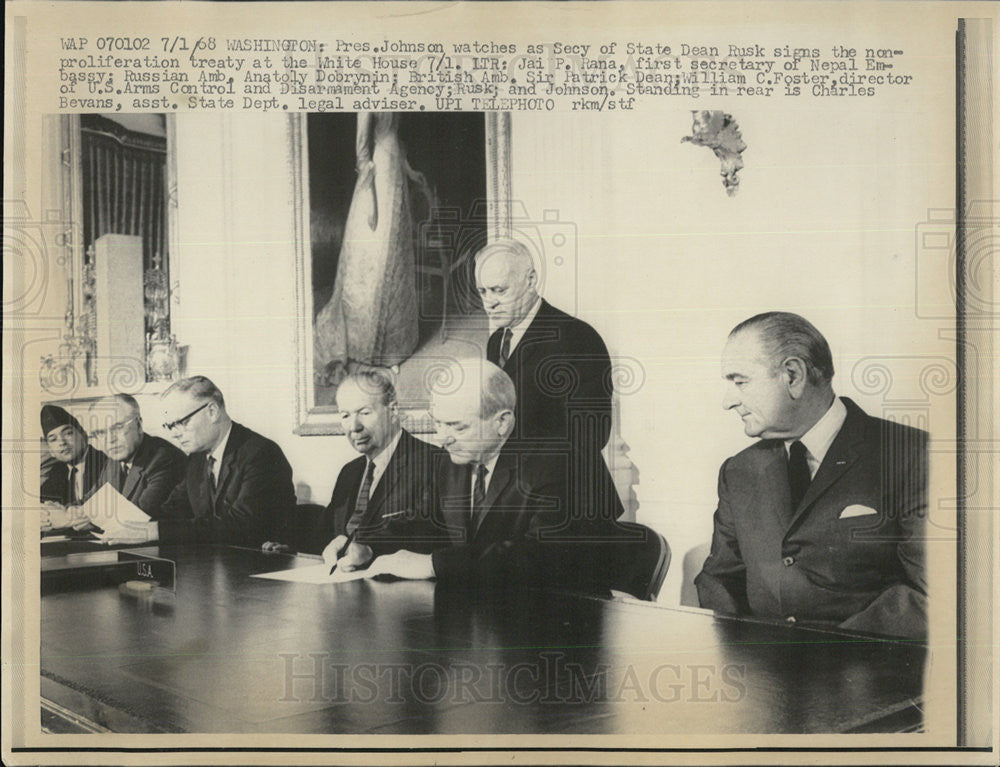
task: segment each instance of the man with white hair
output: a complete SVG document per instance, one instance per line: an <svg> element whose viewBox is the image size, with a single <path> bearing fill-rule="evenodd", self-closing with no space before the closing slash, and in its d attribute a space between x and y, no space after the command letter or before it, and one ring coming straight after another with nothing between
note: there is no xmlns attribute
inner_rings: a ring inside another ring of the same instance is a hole
<svg viewBox="0 0 1000 767"><path fill-rule="evenodd" d="M501 369L486 360L460 360L432 389L431 411L437 434L451 461L442 463L437 475L440 519L449 532L450 544L425 555L406 550L375 558L368 574L420 579L433 578L454 583L497 585L514 579L550 583L553 572L569 572L575 584L585 584L589 573L576 571L569 565L561 565L576 552L570 537L573 498L569 487L565 457L556 453L540 453L510 439L515 427L516 397L512 381Z"/></svg>
<svg viewBox="0 0 1000 767"><path fill-rule="evenodd" d="M563 441L586 436L590 447L599 452L607 444L611 427L611 363L606 346L598 333L588 324L552 306L539 295L537 273L526 245L514 239L498 239L480 250L475 256L475 276L477 288L490 324L490 335L486 357L510 376L517 393L518 403L516 439L537 441ZM592 419L586 435L572 434L575 420Z"/></svg>
<svg viewBox="0 0 1000 767"><path fill-rule="evenodd" d="M514 439L532 443L539 449L563 453L569 463L574 495L584 500L579 511L588 515L599 506L615 519L624 512L601 452L608 442L611 430L613 382L610 357L602 338L590 325L552 306L538 294L538 276L527 247L517 240L504 238L494 241L479 251L475 259L475 280L491 330L486 352L487 359L502 369L512 379L518 399Z"/></svg>
<svg viewBox="0 0 1000 767"><path fill-rule="evenodd" d="M140 408L136 399L128 394L122 393L100 399L91 405L89 411L92 419L99 419L96 426L90 430L90 438L98 443L112 460L106 466L101 479L144 512L154 516L182 477L185 457L180 450L163 439L144 432Z"/></svg>

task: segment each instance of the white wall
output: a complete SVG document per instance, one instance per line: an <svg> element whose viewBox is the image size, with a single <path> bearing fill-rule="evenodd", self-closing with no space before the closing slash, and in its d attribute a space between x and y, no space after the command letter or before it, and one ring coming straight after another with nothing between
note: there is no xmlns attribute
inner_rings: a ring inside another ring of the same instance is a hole
<svg viewBox="0 0 1000 767"><path fill-rule="evenodd" d="M622 431L640 475L638 519L665 533L674 551L674 564L660 598L670 603L678 600L683 553L710 537L718 466L749 443L736 416L722 411L718 358L728 330L737 322L759 311L782 309L804 313L829 337L837 369L836 388L872 412L887 412L888 400L902 398L905 415L935 407L934 432L946 437L953 427L949 395L932 395L917 378L929 355L953 358L953 342L938 337L939 320L918 320L914 307L916 284L915 224L925 219L927 207L947 208L953 198L951 184L933 185L954 152L952 136L932 132L919 118L877 125L860 110L849 124L840 109L834 131L816 111L777 124L767 109L749 107L735 111L747 146L739 193L730 199L722 189L716 157L707 149L679 141L691 131L691 113L684 108L648 116L514 115L512 160L514 194L533 222L521 229L545 244L545 296L596 326L614 355L637 374L636 383L622 397ZM177 121L180 239L174 276L182 285L174 325L182 343L191 344L187 372L208 375L224 390L233 417L279 442L314 501L326 503L341 464L355 455L342 437L293 436L295 371L295 283L290 170L285 116L183 115ZM888 392L868 357L887 358L894 378ZM551 238L556 233L575 238L575 254Z"/></svg>
<svg viewBox="0 0 1000 767"><path fill-rule="evenodd" d="M174 279L180 284L179 303L174 312L174 328L181 344L188 344L187 373L207 375L223 390L232 417L278 442L292 465L301 503L307 500L302 484L308 485L312 502L327 503L341 465L356 455L343 437L301 437L294 435L296 368L295 321L295 271L291 168L286 115L241 115L237 117L187 114L177 118L178 204L178 245Z"/></svg>
<svg viewBox="0 0 1000 767"><path fill-rule="evenodd" d="M622 399L622 431L640 475L638 520L660 530L671 544L675 559L660 599L674 603L679 596L682 557L689 548L710 538L718 468L724 459L750 444L736 415L722 411L719 355L729 329L741 320L764 310L787 310L804 314L827 336L834 354L837 390L873 413L890 413L893 398L907 414L935 406L934 434L946 437L955 424L950 396L930 394L917 378L931 354L954 359L954 342L938 338L939 320L919 320L915 314L915 224L925 219L928 207L948 208L954 197L949 175L938 187L931 180L950 170L954 137L930 131L916 104L895 123L874 122L860 109L849 123L845 113L804 112L799 119L778 121L767 106L735 109L747 148L739 193L728 198L721 184L718 161L709 149L679 142L691 129L691 113L680 102L675 110L653 115L516 114L513 121L513 194L536 219L549 209L577 228L577 274L548 282L543 291L555 304L573 309L602 333L612 353L640 361L645 383ZM895 378L888 392L878 391L884 379L867 357L887 358ZM947 287L941 282L932 289L940 297Z"/></svg>

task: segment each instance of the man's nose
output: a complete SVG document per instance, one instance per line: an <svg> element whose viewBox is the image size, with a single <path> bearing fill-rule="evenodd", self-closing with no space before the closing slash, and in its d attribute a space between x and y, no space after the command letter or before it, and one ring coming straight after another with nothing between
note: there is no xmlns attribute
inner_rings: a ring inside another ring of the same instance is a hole
<svg viewBox="0 0 1000 767"><path fill-rule="evenodd" d="M727 386L724 393L722 401L722 406L726 411L735 407L741 403L734 386Z"/></svg>

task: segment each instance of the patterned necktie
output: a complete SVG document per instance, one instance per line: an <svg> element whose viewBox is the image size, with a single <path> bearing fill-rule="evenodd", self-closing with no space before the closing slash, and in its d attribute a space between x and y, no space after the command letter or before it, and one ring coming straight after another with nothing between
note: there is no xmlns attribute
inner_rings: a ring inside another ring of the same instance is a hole
<svg viewBox="0 0 1000 767"><path fill-rule="evenodd" d="M469 528L470 538L478 527L482 516L486 493L485 480L488 471L484 464L474 464L475 479L473 491L471 511L469 521Z"/></svg>
<svg viewBox="0 0 1000 767"><path fill-rule="evenodd" d="M510 346L512 338L512 330L508 327L504 327L503 331L501 348L499 358L499 367L504 368L510 356Z"/></svg>
<svg viewBox="0 0 1000 767"><path fill-rule="evenodd" d="M77 485L78 468L75 466L69 466L69 484L68 491L69 505L79 505L80 501Z"/></svg>
<svg viewBox="0 0 1000 767"><path fill-rule="evenodd" d="M215 495L217 488L216 483L216 479L214 470L215 460L214 456L209 455L207 461L207 480L210 491L213 496Z"/></svg>
<svg viewBox="0 0 1000 767"><path fill-rule="evenodd" d="M793 511L797 509L803 498L811 481L811 477L806 458L807 450L801 442L797 440L790 445L788 461L788 477Z"/></svg>
<svg viewBox="0 0 1000 767"><path fill-rule="evenodd" d="M487 348L487 360L503 368L509 358L512 333L509 327L504 327L493 332L490 337Z"/></svg>
<svg viewBox="0 0 1000 767"><path fill-rule="evenodd" d="M364 517L368 507L375 466L374 462L369 459L367 465L363 481L359 490L353 513L346 525L346 532L349 536L359 527Z"/></svg>

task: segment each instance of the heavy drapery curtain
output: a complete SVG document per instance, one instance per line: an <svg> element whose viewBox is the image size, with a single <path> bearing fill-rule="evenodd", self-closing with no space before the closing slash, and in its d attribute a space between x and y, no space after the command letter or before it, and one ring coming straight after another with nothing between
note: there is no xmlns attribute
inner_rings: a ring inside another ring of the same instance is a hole
<svg viewBox="0 0 1000 767"><path fill-rule="evenodd" d="M160 268L166 271L167 263L165 164L166 160L166 139L159 137L130 131L111 120L95 115L81 116L84 232L85 253L98 238L108 233L140 236L143 241L143 266L146 271L154 265L154 257L159 257Z"/></svg>

